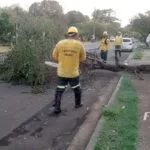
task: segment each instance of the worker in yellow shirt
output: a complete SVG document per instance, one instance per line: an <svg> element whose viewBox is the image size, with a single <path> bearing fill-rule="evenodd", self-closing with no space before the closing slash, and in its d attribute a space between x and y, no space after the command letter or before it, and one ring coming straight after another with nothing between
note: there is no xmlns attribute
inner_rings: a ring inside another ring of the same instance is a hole
<svg viewBox="0 0 150 150"><path fill-rule="evenodd" d="M82 43L78 40L79 38L79 33L77 28L73 26L69 28L67 33L66 35L66 39L62 40L56 44L55 49L54 47L53 53L52 55L54 60L58 62L57 77L58 75L58 84L56 90L55 97L55 101L53 106L54 108L53 112L56 114L62 113L61 112L61 98L65 89L69 83L74 92L75 98L75 108L79 108L82 107L81 98L81 88L79 80L79 76L80 76L79 72L79 68L80 62L84 61L86 58L86 52L84 47Z"/></svg>
<svg viewBox="0 0 150 150"><path fill-rule="evenodd" d="M110 44L110 42L108 38L108 34L107 31L104 31L103 34L103 36L100 42L99 48L100 48L101 52L100 56L101 54L101 58L105 64L107 60L107 57Z"/></svg>
<svg viewBox="0 0 150 150"><path fill-rule="evenodd" d="M123 40L121 32L118 32L116 37L115 40L115 58L117 58L117 54L119 53L120 58L121 56L121 49L123 41Z"/></svg>

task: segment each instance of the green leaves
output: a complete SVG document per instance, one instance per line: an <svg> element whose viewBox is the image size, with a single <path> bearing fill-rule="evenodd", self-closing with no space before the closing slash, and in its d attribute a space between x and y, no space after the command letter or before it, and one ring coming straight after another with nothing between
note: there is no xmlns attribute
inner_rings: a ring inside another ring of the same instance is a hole
<svg viewBox="0 0 150 150"><path fill-rule="evenodd" d="M150 13L148 12L144 13L146 14L139 14L135 17L132 19L131 24L132 28L136 31L140 33L141 33L141 35L147 36L149 34L150 28Z"/></svg>
<svg viewBox="0 0 150 150"><path fill-rule="evenodd" d="M50 53L52 53L52 48L55 41L58 41L62 33L59 33L59 30L57 30L57 25L54 26L51 21L48 20L42 17L41 18L37 18L30 16L26 16L25 18L20 20L20 24L18 30L18 38L17 43L9 54L6 62L5 67L6 68L4 73L9 81L15 81L18 83L23 83L32 85L37 86L35 85L43 84L46 82L47 76L46 76L48 71L44 63L50 56Z"/></svg>
<svg viewBox="0 0 150 150"><path fill-rule="evenodd" d="M14 30L13 29L13 25L10 21L10 18L8 14L4 12L0 14L0 42L4 44L6 44L10 43L11 39L13 35Z"/></svg>

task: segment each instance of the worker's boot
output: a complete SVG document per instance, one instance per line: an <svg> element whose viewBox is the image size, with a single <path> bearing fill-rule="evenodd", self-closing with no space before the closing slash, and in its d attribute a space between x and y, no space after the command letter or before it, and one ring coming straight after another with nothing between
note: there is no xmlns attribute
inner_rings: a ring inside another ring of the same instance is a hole
<svg viewBox="0 0 150 150"><path fill-rule="evenodd" d="M119 55L121 58L121 50L119 50Z"/></svg>
<svg viewBox="0 0 150 150"><path fill-rule="evenodd" d="M83 104L81 102L81 95L82 93L80 88L76 88L78 89L74 89L75 99L75 108L79 108L83 106Z"/></svg>
<svg viewBox="0 0 150 150"><path fill-rule="evenodd" d="M54 110L53 108L53 113L57 114L61 113L61 99L63 92L64 91L56 91L54 105L53 103Z"/></svg>

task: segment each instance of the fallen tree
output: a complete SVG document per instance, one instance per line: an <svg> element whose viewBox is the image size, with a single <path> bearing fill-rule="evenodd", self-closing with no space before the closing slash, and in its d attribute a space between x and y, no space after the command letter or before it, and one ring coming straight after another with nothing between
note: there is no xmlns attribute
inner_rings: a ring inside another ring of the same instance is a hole
<svg viewBox="0 0 150 150"><path fill-rule="evenodd" d="M115 72L123 71L127 72L134 73L138 78L143 79L140 74L140 72L150 72L150 65L128 65L127 63L125 64L121 64L120 65L119 60L117 57L115 60L115 64L104 63L99 59L95 53L91 53L87 52L87 57L86 61L82 62L81 65L81 69L80 67L81 73L81 74L86 75L90 75L92 71L96 69L107 70ZM57 68L57 63L51 62L47 62L46 60L45 64L50 66L53 67Z"/></svg>
<svg viewBox="0 0 150 150"><path fill-rule="evenodd" d="M116 72L123 71L129 72L131 73L135 73L137 77L138 76L141 79L143 79L140 74L140 72L150 72L150 65L128 65L127 63L125 64L120 64L117 57L117 59L115 59L115 64L112 64L104 63L98 58L97 57L94 53L88 53L87 51L87 58L85 62L82 62L81 67L81 72L87 73L89 74L92 70L96 69L100 69L112 71Z"/></svg>
<svg viewBox="0 0 150 150"><path fill-rule="evenodd" d="M129 71L134 72L135 70L140 71L150 71L150 65L136 65L120 64L119 63L117 64L118 63L112 64L104 63L99 59L97 57L93 57L93 56L88 54L87 56L87 60L86 61L82 63L84 65L90 69L103 69L113 71ZM91 63L88 62L90 61Z"/></svg>

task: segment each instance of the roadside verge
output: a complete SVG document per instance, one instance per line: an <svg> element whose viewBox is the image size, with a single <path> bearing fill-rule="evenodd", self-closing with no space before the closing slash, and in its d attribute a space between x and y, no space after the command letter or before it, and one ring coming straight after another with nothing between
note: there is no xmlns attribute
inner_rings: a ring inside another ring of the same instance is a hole
<svg viewBox="0 0 150 150"><path fill-rule="evenodd" d="M98 136L100 130L101 130L103 122L104 122L104 118L103 117L99 119L101 120L99 120L97 125L92 135L86 148L86 150L93 150L96 143L95 142L95 141ZM109 101L107 106L109 107L112 103L113 102L118 91L120 87L121 82L122 82L123 77L122 75L114 91L113 92L111 97Z"/></svg>
<svg viewBox="0 0 150 150"><path fill-rule="evenodd" d="M96 126L99 120L102 115L103 110L104 106L108 104L108 100L109 101L112 94L118 82L118 78L117 77L112 81L111 81L108 87L104 90L105 92L106 93L102 95L104 96L100 96L98 101L95 102L92 106L91 110L82 126L80 127L73 140L68 149L69 150L84 150L86 147L92 134L93 133Z"/></svg>
<svg viewBox="0 0 150 150"><path fill-rule="evenodd" d="M108 106L104 109L103 116L100 120L94 133L87 147L86 150L104 150L108 149L115 150L125 149L132 150L136 150L136 147L138 138L139 117L139 113L138 102L139 104L138 98L136 92L131 83L131 81L129 77L125 76L120 80L121 84L118 84L118 85L114 93L110 102Z"/></svg>

